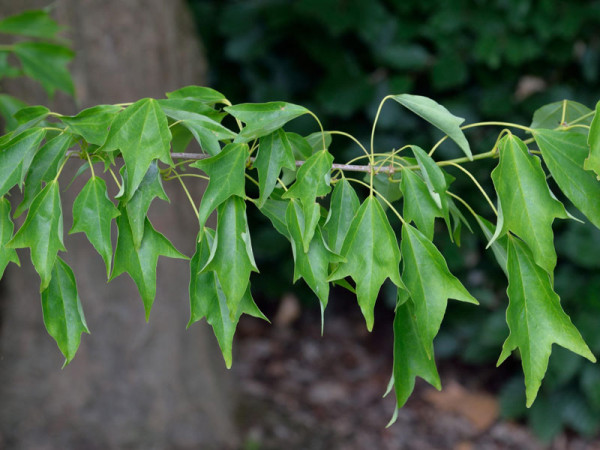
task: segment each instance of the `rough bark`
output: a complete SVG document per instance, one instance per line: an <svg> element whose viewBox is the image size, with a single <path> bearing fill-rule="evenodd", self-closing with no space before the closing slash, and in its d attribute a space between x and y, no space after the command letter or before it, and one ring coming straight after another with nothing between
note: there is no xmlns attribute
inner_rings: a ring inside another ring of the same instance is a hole
<svg viewBox="0 0 600 450"><path fill-rule="evenodd" d="M29 251L21 252L22 268L10 267L2 280L0 346L0 448L22 449L223 448L237 447L228 378L215 341L207 327L198 324L185 331L189 313L187 287L189 281L188 266L185 261L159 259L157 296L148 325L144 320L143 306L134 284L126 274L106 285L102 260L80 233L66 238L67 253L64 257L75 271L79 290L91 335L84 335L78 354L70 365L61 370L62 356L43 326L38 289L40 281L29 260ZM194 32L192 21L183 0L56 0L54 17L68 28L67 36L72 39L77 55L72 65L78 96L77 103L60 94L51 102L52 108L66 113L95 104L132 101L147 96L162 97L165 92L189 84L201 84L204 76L204 59ZM180 250L189 255L193 253L197 223L177 185L167 189L173 205L154 205L152 215L155 227L166 234ZM5 85L10 92L33 104L48 103L40 88L28 82ZM0 0L0 16L48 4L37 0ZM65 231L71 226L70 210L76 189L72 188L64 194ZM193 187L197 199L201 185Z"/></svg>

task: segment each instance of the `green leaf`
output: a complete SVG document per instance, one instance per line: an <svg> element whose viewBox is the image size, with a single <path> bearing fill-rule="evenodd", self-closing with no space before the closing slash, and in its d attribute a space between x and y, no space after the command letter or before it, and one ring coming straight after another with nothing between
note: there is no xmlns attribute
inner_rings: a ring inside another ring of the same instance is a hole
<svg viewBox="0 0 600 450"><path fill-rule="evenodd" d="M259 209L271 222L274 228L281 234L290 240L290 237L286 222L286 213L289 201L276 200L271 198L268 198L263 206Z"/></svg>
<svg viewBox="0 0 600 450"><path fill-rule="evenodd" d="M296 133L286 132L285 134L290 144L295 159L300 160L305 160L309 158L313 153L313 149L307 139Z"/></svg>
<svg viewBox="0 0 600 450"><path fill-rule="evenodd" d="M63 217L58 182L53 180L36 196L31 205L24 223L7 245L11 248L30 248L32 262L41 279L40 292L47 288L51 278L58 251L66 251L63 241Z"/></svg>
<svg viewBox="0 0 600 450"><path fill-rule="evenodd" d="M23 36L46 39L54 39L56 34L62 29L58 25L49 15L47 11L41 10L30 10L19 14L8 17L0 21L0 33L4 33Z"/></svg>
<svg viewBox="0 0 600 450"><path fill-rule="evenodd" d="M225 107L226 111L237 119L247 124L238 135L234 142L247 142L269 134L276 130L295 118L309 112L307 109L301 106L284 102L271 102L267 103L248 103Z"/></svg>
<svg viewBox="0 0 600 450"><path fill-rule="evenodd" d="M187 327L205 317L212 327L222 352L227 368L231 368L232 360L232 346L233 338L238 321L243 313L269 321L257 307L252 298L249 284L236 311L232 314L228 308L225 296L214 271L199 272L209 259L214 239L214 231L204 228L204 236L198 238L196 253L190 263L191 276L190 283L190 302L191 316Z"/></svg>
<svg viewBox="0 0 600 450"><path fill-rule="evenodd" d="M508 276L507 267L507 254L508 236L506 234L492 242L491 248L496 260L504 273ZM475 217L483 232L487 240L490 241L495 233L495 226L484 218L478 215L475 216Z"/></svg>
<svg viewBox="0 0 600 450"><path fill-rule="evenodd" d="M560 189L569 199L596 227L600 228L600 204L597 200L600 196L600 184L593 174L583 169L585 159L588 153L588 147L585 136L577 133L555 131L549 130L539 130L534 132L536 142L541 151L545 163Z"/></svg>
<svg viewBox="0 0 600 450"><path fill-rule="evenodd" d="M15 134L18 134L28 129L39 125L48 115L50 111L49 109L43 106L28 106L15 112L13 116L16 120L18 125L15 131Z"/></svg>
<svg viewBox="0 0 600 450"><path fill-rule="evenodd" d="M372 330L374 319L374 306L381 286L388 277L397 287L404 287L399 274L400 252L398 246L397 239L379 202L374 196L369 196L363 203L356 214L346 235L340 254L347 261L341 263L329 277L329 282L351 276L356 283L356 287L358 302L366 321L368 330Z"/></svg>
<svg viewBox="0 0 600 450"><path fill-rule="evenodd" d="M18 184L21 185L26 175L34 155L46 133L44 129L34 128L23 132L17 135L4 144L0 145L0 196L4 195L14 186Z"/></svg>
<svg viewBox="0 0 600 450"><path fill-rule="evenodd" d="M220 123L227 113L215 109L200 101L188 98L169 98L167 99L159 99L157 102L163 110L167 116L175 120L198 119L197 116L202 116L215 122ZM228 133L232 133L230 130L226 129Z"/></svg>
<svg viewBox="0 0 600 450"><path fill-rule="evenodd" d="M405 220L409 222L413 221L421 232L422 231L429 240L433 240L435 219L437 217L443 218L444 214L441 209L435 202L425 182L416 174L409 170L402 170L401 189L405 198L403 211Z"/></svg>
<svg viewBox="0 0 600 450"><path fill-rule="evenodd" d="M80 232L84 232L90 242L104 260L108 277L110 274L110 268L112 256L111 231L111 226L112 220L121 214L108 197L107 192L106 185L103 179L93 176L86 184L76 198L73 204L73 224L69 234Z"/></svg>
<svg viewBox="0 0 600 450"><path fill-rule="evenodd" d="M9 262L13 262L20 267L20 262L15 249L7 247L7 242L12 238L14 227L10 217L11 207L10 203L7 198L1 197L0 200L0 279L1 279Z"/></svg>
<svg viewBox="0 0 600 450"><path fill-rule="evenodd" d="M187 86L171 92L166 93L167 98L172 99L190 99L198 101L208 105L212 105L218 103L225 103L226 98L223 94L209 87L193 86Z"/></svg>
<svg viewBox="0 0 600 450"><path fill-rule="evenodd" d="M568 217L563 205L551 195L539 158L529 154L526 145L516 136L510 135L504 137L499 144L499 164L492 172L491 176L498 196L499 210L499 216L497 228L491 242L503 235L508 231L512 231L527 243L532 250L537 264L551 274L556 264L556 255L553 242L552 223L555 217L564 219Z"/></svg>
<svg viewBox="0 0 600 450"><path fill-rule="evenodd" d="M312 149L311 153L315 153L319 151L328 149L332 142L332 137L330 133L324 132L320 132L315 132L305 137L306 141L310 145Z"/></svg>
<svg viewBox="0 0 600 450"><path fill-rule="evenodd" d="M229 144L217 155L203 160L199 160L189 166L198 168L205 172L210 178L209 183L204 193L200 204L199 213L199 219L200 227L202 230L211 212L230 197L234 195L245 199L245 169L249 154L247 144Z"/></svg>
<svg viewBox="0 0 600 450"><path fill-rule="evenodd" d="M585 160L583 165L584 169L594 171L600 180L600 113L599 115L600 107L600 100L596 106L594 117L591 123L587 142L589 146L589 155Z"/></svg>
<svg viewBox="0 0 600 450"><path fill-rule="evenodd" d="M130 200L143 179L153 161L158 159L166 164L173 165L170 155L170 145L171 135L166 117L156 100L147 98L132 104L116 116L111 125L106 141L99 151L109 152L119 149L123 156L128 176L125 191L125 201Z"/></svg>
<svg viewBox="0 0 600 450"><path fill-rule="evenodd" d="M307 252L320 216L320 209L319 204L315 203L317 196L323 196L328 194L331 190L330 183L330 173L334 157L325 150L323 150L312 155L299 169L297 173L297 180L281 198L299 198L302 202L305 221L305 227L302 234L304 251Z"/></svg>
<svg viewBox="0 0 600 450"><path fill-rule="evenodd" d="M55 340L59 348L65 357L65 366L73 359L80 343L82 332L89 333L78 292L74 275L71 268L58 256L53 267L51 280L47 288L41 294L43 318L47 331Z"/></svg>
<svg viewBox="0 0 600 450"><path fill-rule="evenodd" d="M549 274L536 264L533 254L525 244L516 238L509 236L508 243L508 260L507 264L509 284L507 291L509 302L507 313L507 322L511 332L504 343L497 365L500 365L517 347L520 352L525 377L527 406L531 406L536 396L547 368L552 345L556 343L594 362L595 358L583 340L580 334L560 305L560 299L553 289Z"/></svg>
<svg viewBox="0 0 600 450"><path fill-rule="evenodd" d="M218 207L218 217L216 235L209 260L201 270L202 272L215 271L226 298L227 305L232 314L237 310L249 284L250 274L253 270L258 272L252 250L246 214L246 205L244 200L237 196L231 196Z"/></svg>
<svg viewBox="0 0 600 450"><path fill-rule="evenodd" d="M17 121L14 117L13 114L20 110L28 105L21 100L6 94L0 94L0 113L4 120L6 130L9 131L14 130L18 125Z"/></svg>
<svg viewBox="0 0 600 450"><path fill-rule="evenodd" d="M126 209L122 207L118 209L121 214L117 217L118 237L110 281L123 273L127 272L136 284L144 305L147 322L156 294L156 270L158 258L161 255L171 258L189 259L177 250L165 236L155 230L147 218L145 220L145 227L141 244L139 249L135 249L131 228Z"/></svg>
<svg viewBox="0 0 600 450"><path fill-rule="evenodd" d="M354 190L348 181L343 177L336 185L332 192L329 212L324 229L327 235L327 241L329 246L335 254L340 254L344 241L353 219L360 206L360 202Z"/></svg>
<svg viewBox="0 0 600 450"><path fill-rule="evenodd" d="M417 146L412 145L411 148L412 148L423 177L430 194L436 205L447 213L448 209L445 192L446 193L448 186L444 172L424 150Z"/></svg>
<svg viewBox="0 0 600 450"><path fill-rule="evenodd" d="M28 76L40 82L50 97L56 89L60 90L72 96L75 95L73 83L67 64L74 58L74 52L68 48L60 45L43 42L23 42L13 45L14 53L18 58L22 65L24 73Z"/></svg>
<svg viewBox="0 0 600 450"><path fill-rule="evenodd" d="M560 126L566 126L586 115L592 112L588 107L575 101L564 100L546 105L540 108L534 112L533 119L530 128L535 129L554 129ZM586 125L590 125L592 118L590 117L583 120L577 122Z"/></svg>
<svg viewBox="0 0 600 450"><path fill-rule="evenodd" d="M132 198L126 204L127 213L133 237L134 245L137 250L140 247L142 240L145 227L145 219L150 206L154 198L159 198L169 203L169 199L163 188L159 170L156 162L152 162L146 174ZM123 167L122 172L123 179L127 180L127 172Z"/></svg>
<svg viewBox="0 0 600 450"><path fill-rule="evenodd" d="M319 227L316 228L314 238L310 243L308 252L304 252L302 237L302 231L304 228L304 218L302 209L296 200L291 200L288 205L286 215L286 221L291 241L294 260L294 271L293 280L294 284L301 277L305 280L308 285L320 300L322 318L328 302L329 292L329 284L327 278L329 263L334 261L338 261L339 257L331 252L325 245Z"/></svg>
<svg viewBox="0 0 600 450"><path fill-rule="evenodd" d="M409 224L405 224L402 229L401 251L404 259L402 277L410 296L414 301L417 325L423 346L428 355L433 359L433 340L437 334L446 310L448 298L475 304L479 303L473 298L456 277L451 274L444 258L436 247L425 235Z"/></svg>
<svg viewBox="0 0 600 450"><path fill-rule="evenodd" d="M66 153L73 141L73 137L68 133L62 133L57 136L49 140L35 153L28 172L24 189L23 199L15 211L15 217L20 216L23 212L29 208L36 195L41 191L43 182L47 183L53 179L57 174L60 165L66 157Z"/></svg>
<svg viewBox="0 0 600 450"><path fill-rule="evenodd" d="M416 376L418 376L425 380L439 390L441 389L441 383L433 355L429 356L426 351L421 338L413 301L410 298L396 306L394 324L393 322L394 333L393 370L394 386L397 402L397 407L401 408L406 402L414 390Z"/></svg>
<svg viewBox="0 0 600 450"><path fill-rule="evenodd" d="M391 98L421 117L442 131L452 139L461 149L469 159L472 159L472 154L468 143L460 126L464 121L464 119L452 115L446 108L434 101L426 97L416 95L403 94L392 96Z"/></svg>
<svg viewBox="0 0 600 450"><path fill-rule="evenodd" d="M90 144L101 146L105 141L109 132L109 128L115 117L122 109L119 105L99 105L81 111L76 116L60 116L60 120L68 126L70 131L81 136Z"/></svg>
<svg viewBox="0 0 600 450"><path fill-rule="evenodd" d="M282 167L286 167L291 170L295 170L295 160L291 144L286 134L282 129L278 129L271 134L261 137L259 147L258 154L254 163L257 169L259 177L259 189L260 193L258 201L258 207L261 208L274 189Z"/></svg>

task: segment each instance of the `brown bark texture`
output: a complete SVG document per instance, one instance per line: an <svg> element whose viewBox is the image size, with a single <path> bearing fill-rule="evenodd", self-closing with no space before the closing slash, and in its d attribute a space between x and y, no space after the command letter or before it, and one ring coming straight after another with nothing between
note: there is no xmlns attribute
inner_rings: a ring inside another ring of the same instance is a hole
<svg viewBox="0 0 600 450"><path fill-rule="evenodd" d="M91 335L84 335L77 355L71 364L61 370L63 359L54 341L46 332L42 319L38 277L31 264L28 250L19 252L22 268L10 265L0 285L0 448L23 449L89 449L236 448L238 444L233 422L231 384L214 338L206 324L196 324L186 331L189 314L188 297L189 267L186 261L159 259L157 294L149 323L145 323L143 305L132 280L125 274L106 284L103 262L81 233L64 237L68 253L62 255L75 271L79 292ZM202 84L205 66L202 49L195 33L192 18L183 0L58 0L53 3L53 17L67 27L66 36L72 40L77 55L71 66L78 95L76 102L60 93L49 103L41 88L33 83L21 81L4 85L2 89L32 104L49 104L52 109L66 114L97 104L134 101L144 97L163 97L165 92L190 84ZM193 254L198 223L178 185L166 186L172 205L157 200L151 209L151 219L156 229L166 234L178 249L189 256ZM36 0L0 0L0 17L32 8L44 7L49 3ZM70 228L72 200L89 175L83 175L63 195L65 233ZM63 188L79 165L75 162L69 172L60 176ZM192 193L198 201L203 186L191 184ZM15 225L22 224L24 214Z"/></svg>

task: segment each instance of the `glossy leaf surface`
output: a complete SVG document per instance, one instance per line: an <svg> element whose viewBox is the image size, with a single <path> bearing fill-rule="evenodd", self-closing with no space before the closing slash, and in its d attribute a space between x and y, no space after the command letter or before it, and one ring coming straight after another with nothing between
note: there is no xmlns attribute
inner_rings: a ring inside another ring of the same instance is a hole
<svg viewBox="0 0 600 450"><path fill-rule="evenodd" d="M350 184L346 179L341 179L336 185L332 192L328 218L324 228L327 234L328 244L330 249L337 254L340 254L348 230L360 206L360 202L356 193Z"/></svg>
<svg viewBox="0 0 600 450"><path fill-rule="evenodd" d="M68 125L70 131L81 136L90 144L101 146L104 143L109 132L109 128L116 115L123 109L119 106L115 105L99 105L84 110L73 116L60 116L60 120L64 123Z"/></svg>
<svg viewBox="0 0 600 450"><path fill-rule="evenodd" d="M414 222L417 227L429 240L433 240L435 219L437 217L444 217L442 210L435 202L425 183L417 174L410 170L404 170L402 174L401 189L404 195L404 207L403 211L405 220Z"/></svg>
<svg viewBox="0 0 600 450"><path fill-rule="evenodd" d="M295 160L292 145L289 140L287 134L281 129L260 138L259 150L254 164L258 170L260 195L258 201L258 208L262 207L267 199L273 191L282 168L285 167L291 170L295 170Z"/></svg>
<svg viewBox="0 0 600 450"><path fill-rule="evenodd" d="M45 135L45 130L34 128L21 133L4 143L0 145L0 196L4 195L14 186L22 183L25 178L28 169L33 159L38 147Z"/></svg>

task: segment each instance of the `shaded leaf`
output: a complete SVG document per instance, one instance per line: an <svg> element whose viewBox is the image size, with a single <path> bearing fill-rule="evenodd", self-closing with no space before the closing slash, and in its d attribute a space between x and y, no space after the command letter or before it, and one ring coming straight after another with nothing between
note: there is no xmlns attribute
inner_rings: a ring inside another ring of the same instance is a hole
<svg viewBox="0 0 600 450"><path fill-rule="evenodd" d="M423 96L404 94L392 96L390 97L442 131L452 139L461 149L469 159L472 159L472 154L468 143L460 126L465 119L454 116L444 107L433 100Z"/></svg>
<svg viewBox="0 0 600 450"><path fill-rule="evenodd" d="M218 155L202 160L198 160L189 166L198 168L205 172L210 178L209 183L204 193L200 204L199 213L199 218L200 228L203 228L210 214L222 203L232 196L237 196L241 198L245 198L245 170L247 161L249 156L247 144L228 144Z"/></svg>
<svg viewBox="0 0 600 450"><path fill-rule="evenodd" d="M562 309L558 295L554 292L549 274L535 263L533 254L525 244L510 235L508 241L508 257L507 264L509 284L507 291L509 302L507 313L507 322L511 332L504 343L497 365L499 365L509 356L512 351L519 348L525 377L527 404L529 408L535 399L548 365L552 344L556 343L594 362L595 358L570 319Z"/></svg>
<svg viewBox="0 0 600 450"><path fill-rule="evenodd" d="M301 106L284 102L270 102L268 103L248 103L225 107L225 111L246 124L236 138L234 142L247 142L269 134L276 130L295 118L309 112L307 109Z"/></svg>
<svg viewBox="0 0 600 450"><path fill-rule="evenodd" d="M15 217L20 216L23 212L29 208L33 200L42 188L42 183L51 181L57 174L60 165L66 157L66 153L73 141L73 137L68 133L62 133L57 136L47 141L35 154L32 160L24 188L23 200L18 206L15 211Z"/></svg>
<svg viewBox="0 0 600 450"><path fill-rule="evenodd" d="M15 136L7 142L0 145L0 196L4 195L14 186L18 184L21 185L25 177L35 153L46 133L44 129L33 128L25 131Z"/></svg>
<svg viewBox="0 0 600 450"><path fill-rule="evenodd" d="M52 96L56 89L60 90L72 96L75 95L73 82L69 71L66 65L74 58L74 52L68 48L60 45L43 42L28 42L19 42L13 46L14 52L22 64L23 70L26 75L40 82L49 95Z"/></svg>
<svg viewBox="0 0 600 450"><path fill-rule="evenodd" d="M0 21L0 33L4 33L37 38L51 39L55 38L55 36L61 29L58 25L49 15L47 11L41 10L30 10L19 14L8 17Z"/></svg>
<svg viewBox="0 0 600 450"><path fill-rule="evenodd" d="M0 94L0 114L3 117L6 130L9 131L14 130L18 125L17 121L14 117L13 114L19 110L27 106L23 101L12 96L5 94Z"/></svg>
<svg viewBox="0 0 600 450"><path fill-rule="evenodd" d="M526 145L516 136L510 135L504 137L499 144L499 162L491 175L498 196L499 212L498 224L491 242L503 235L508 231L512 231L527 243L532 250L537 264L544 268L548 273L552 273L556 263L556 255L553 242L552 221L556 218L564 218L568 217L563 205L551 195L539 158L529 154Z"/></svg>
<svg viewBox="0 0 600 450"><path fill-rule="evenodd" d="M81 136L90 144L101 146L104 143L109 132L109 128L116 115L121 111L122 107L115 105L99 105L91 108L85 109L74 116L60 116L60 120L68 126L70 131Z"/></svg>
<svg viewBox="0 0 600 450"><path fill-rule="evenodd" d="M532 122L529 128L536 129L555 129L562 125L566 126L586 115L592 112L588 107L578 102L567 100L563 100L543 106L534 112ZM583 120L577 122L581 124L589 125L592 119L591 116Z"/></svg>
<svg viewBox="0 0 600 450"><path fill-rule="evenodd" d="M252 271L258 272L252 250L246 214L246 205L244 200L236 195L225 200L218 208L216 236L209 260L200 272L212 271L216 272L220 284L224 292L229 310L232 314L236 312L249 285L250 275Z"/></svg>
<svg viewBox="0 0 600 450"><path fill-rule="evenodd" d="M73 204L73 224L69 234L80 232L84 232L91 243L103 259L105 263L107 278L110 274L110 268L112 256L111 229L112 220L120 214L118 210L110 200L107 194L106 184L103 179L93 176L86 184L76 198Z"/></svg>
<svg viewBox="0 0 600 450"><path fill-rule="evenodd" d="M589 146L589 155L585 160L583 166L585 170L590 170L596 173L596 175L600 180L600 104L600 100L596 106L595 114L590 126L587 142Z"/></svg>
<svg viewBox="0 0 600 450"><path fill-rule="evenodd" d="M30 248L32 262L41 279L40 292L47 288L51 278L58 251L66 251L63 241L63 217L58 182L53 180L36 196L31 205L24 223L7 245L12 248Z"/></svg>
<svg viewBox="0 0 600 450"><path fill-rule="evenodd" d="M47 331L55 340L59 348L65 357L65 366L73 359L80 343L82 333L89 333L78 292L74 275L72 269L58 256L52 271L52 278L47 288L41 294L43 318Z"/></svg>
<svg viewBox="0 0 600 450"><path fill-rule="evenodd" d="M332 142L332 135L326 132L323 133L319 131L320 132L315 132L305 137L306 141L310 145L312 149L312 153L327 149L329 148Z"/></svg>
<svg viewBox="0 0 600 450"><path fill-rule="evenodd" d="M259 177L259 189L260 193L258 203L259 209L263 205L274 189L282 167L286 167L291 170L295 170L295 160L291 144L286 133L281 128L268 135L261 137L257 156L254 164L257 169Z"/></svg>
<svg viewBox="0 0 600 450"><path fill-rule="evenodd" d="M508 236L506 234L492 242L491 248L496 260L504 273L508 276L507 267L507 254ZM486 219L478 215L475 216L475 217L483 232L487 240L490 241L494 235L496 227Z"/></svg>
<svg viewBox="0 0 600 450"><path fill-rule="evenodd" d="M131 199L153 161L158 159L166 164L173 165L170 155L170 146L171 134L168 127L167 119L156 100L147 98L134 103L117 115L110 126L110 130L105 142L99 151L110 152L116 150L120 150L124 160L128 175L125 190L125 201Z"/></svg>
<svg viewBox="0 0 600 450"><path fill-rule="evenodd" d="M413 221L417 227L429 240L433 240L435 220L436 217L444 217L442 210L435 202L424 181L416 174L409 170L402 170L401 190L405 196L403 213L406 221Z"/></svg>
<svg viewBox="0 0 600 450"><path fill-rule="evenodd" d="M118 237L116 246L112 272L110 281L123 273L127 272L136 284L144 305L146 319L147 321L156 295L156 272L158 257L162 255L171 258L187 259L187 257L178 251L165 236L155 230L147 218L145 220L145 227L140 247L136 250L134 246L132 231L126 209L122 207L118 209L121 215L117 217Z"/></svg>
<svg viewBox="0 0 600 450"><path fill-rule="evenodd" d="M286 132L286 135L292 149L293 154L295 159L300 160L305 160L309 158L313 153L313 149L311 145L307 139L296 133Z"/></svg>
<svg viewBox="0 0 600 450"><path fill-rule="evenodd" d="M223 103L226 101L226 97L219 92L209 87L195 86L187 86L174 91L169 92L165 95L170 99L191 99L210 105L218 103Z"/></svg>
<svg viewBox="0 0 600 450"><path fill-rule="evenodd" d="M448 299L454 299L470 303L478 304L477 300L473 298L456 277L451 274L444 258L434 244L425 237L420 231L406 223L402 229L401 251L404 259L402 277L410 296L414 301L417 325L423 346L429 356L433 358L433 340L437 334L446 310Z"/></svg>
<svg viewBox="0 0 600 450"><path fill-rule="evenodd" d="M7 247L7 242L12 238L14 227L10 217L11 207L10 203L7 198L1 197L0 200L0 280L2 277L5 269L9 262L12 262L20 266L19 258L14 248Z"/></svg>
<svg viewBox="0 0 600 450"><path fill-rule="evenodd" d="M15 112L13 116L16 120L18 125L15 130L15 134L18 134L28 129L38 125L47 117L50 111L49 109L43 106L28 106Z"/></svg>
<svg viewBox="0 0 600 450"><path fill-rule="evenodd" d="M260 209L260 210L271 222L274 228L281 234L290 240L290 237L286 222L286 211L289 203L289 201L276 200L269 197Z"/></svg>
<svg viewBox="0 0 600 450"><path fill-rule="evenodd" d="M400 253L396 237L378 200L373 196L369 196L360 207L356 214L346 235L340 254L346 261L341 263L329 277L329 281L340 279L351 276L356 283L357 300L366 320L368 331L372 330L374 319L374 306L381 286L388 277L397 287L404 287L399 274Z"/></svg>
<svg viewBox="0 0 600 450"><path fill-rule="evenodd" d="M413 301L409 298L396 306L395 317L393 326L394 330L393 372L394 384L398 409L404 405L414 390L415 380L418 375L439 390L441 389L441 383L433 355L428 355L421 338Z"/></svg>
<svg viewBox="0 0 600 450"><path fill-rule="evenodd" d="M329 212L324 229L326 233L329 247L335 254L340 254L346 235L354 217L360 206L360 202L356 193L348 181L343 177L334 187L331 197Z"/></svg>

